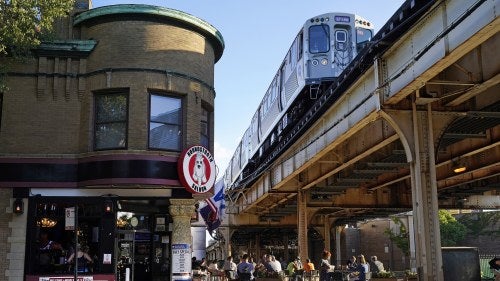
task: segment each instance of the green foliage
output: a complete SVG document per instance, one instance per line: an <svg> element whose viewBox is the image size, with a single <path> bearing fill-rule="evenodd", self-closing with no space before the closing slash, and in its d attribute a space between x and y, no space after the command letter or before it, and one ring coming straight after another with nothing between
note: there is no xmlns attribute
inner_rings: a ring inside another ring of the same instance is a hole
<svg viewBox="0 0 500 281"><path fill-rule="evenodd" d="M384 232L395 245L408 257L410 249L409 244L409 235L406 227L402 221L398 218L397 217L393 217L392 219L395 224L399 226L399 233L393 232L391 229L387 228Z"/></svg>
<svg viewBox="0 0 500 281"><path fill-rule="evenodd" d="M395 277L395 274L393 272L389 271L381 271L377 273L373 273L372 276L372 278L391 278Z"/></svg>
<svg viewBox="0 0 500 281"><path fill-rule="evenodd" d="M0 0L0 56L25 56L29 54L30 50L38 45L42 37L48 34L52 31L55 19L66 16L72 9L74 0Z"/></svg>
<svg viewBox="0 0 500 281"><path fill-rule="evenodd" d="M500 228L495 227L500 221L500 211L492 211L490 212L485 212L466 214L463 215L457 220L461 223L466 226L469 231L469 233L475 236L481 235L496 236L500 235Z"/></svg>
<svg viewBox="0 0 500 281"><path fill-rule="evenodd" d="M441 241L442 246L455 246L459 242L464 239L467 232L467 228L462 224L455 219L451 214L451 213L445 210L439 210L439 215L438 213L440 225Z"/></svg>

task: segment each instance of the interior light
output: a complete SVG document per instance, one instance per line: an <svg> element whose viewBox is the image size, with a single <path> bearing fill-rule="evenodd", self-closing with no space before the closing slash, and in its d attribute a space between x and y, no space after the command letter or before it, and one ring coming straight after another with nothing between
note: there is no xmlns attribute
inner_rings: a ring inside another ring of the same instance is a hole
<svg viewBox="0 0 500 281"><path fill-rule="evenodd" d="M452 161L452 169L454 173L461 173L466 171L467 169L467 167L464 161L459 159Z"/></svg>
<svg viewBox="0 0 500 281"><path fill-rule="evenodd" d="M37 225L44 228L49 228L54 227L57 223L57 221L49 218L43 217L45 218L41 218L38 222L37 220Z"/></svg>
<svg viewBox="0 0 500 281"><path fill-rule="evenodd" d="M113 211L113 202L110 200L105 200L104 205L104 212L107 213L112 213Z"/></svg>
<svg viewBox="0 0 500 281"><path fill-rule="evenodd" d="M467 168L464 166L458 166L456 167L452 170L456 173L461 173L465 171L466 171Z"/></svg>

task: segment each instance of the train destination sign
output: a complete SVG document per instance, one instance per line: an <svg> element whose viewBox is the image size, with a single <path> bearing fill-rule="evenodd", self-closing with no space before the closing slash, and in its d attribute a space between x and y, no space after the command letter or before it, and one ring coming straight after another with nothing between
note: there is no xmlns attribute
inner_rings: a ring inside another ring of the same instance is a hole
<svg viewBox="0 0 500 281"><path fill-rule="evenodd" d="M216 177L215 169L216 169L214 158L208 149L202 146L191 146L182 153L178 161L178 171L180 180L184 187L190 192L194 194L200 194L208 192L214 185Z"/></svg>

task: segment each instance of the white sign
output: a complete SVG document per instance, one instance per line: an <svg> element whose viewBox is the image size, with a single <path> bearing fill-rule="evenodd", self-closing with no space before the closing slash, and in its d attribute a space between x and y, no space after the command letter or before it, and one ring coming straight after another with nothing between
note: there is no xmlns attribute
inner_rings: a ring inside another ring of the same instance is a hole
<svg viewBox="0 0 500 281"><path fill-rule="evenodd" d="M103 264L111 264L111 260L112 256L111 254L104 254L103 257Z"/></svg>
<svg viewBox="0 0 500 281"><path fill-rule="evenodd" d="M190 244L172 244L172 273L174 274L191 273L191 253Z"/></svg>
<svg viewBox="0 0 500 281"><path fill-rule="evenodd" d="M65 208L65 230L74 230L75 228L75 208L73 207L69 208Z"/></svg>
<svg viewBox="0 0 500 281"><path fill-rule="evenodd" d="M191 147L182 152L178 162L178 171L180 180L186 190L194 194L200 194L205 193L211 190L215 182L216 176L216 167L214 159L210 151L206 148L202 146L191 146Z"/></svg>

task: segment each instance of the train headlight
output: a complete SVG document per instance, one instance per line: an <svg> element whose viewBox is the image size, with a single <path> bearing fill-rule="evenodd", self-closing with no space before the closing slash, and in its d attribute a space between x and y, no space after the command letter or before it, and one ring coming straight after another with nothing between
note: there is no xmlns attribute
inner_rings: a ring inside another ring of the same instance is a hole
<svg viewBox="0 0 500 281"><path fill-rule="evenodd" d="M323 65L327 65L328 64L328 60L326 58L322 58L324 59L321 59L321 64Z"/></svg>
<svg viewBox="0 0 500 281"><path fill-rule="evenodd" d="M319 62L317 61L319 60L316 59L312 60L312 64L313 66L317 66Z"/></svg>

